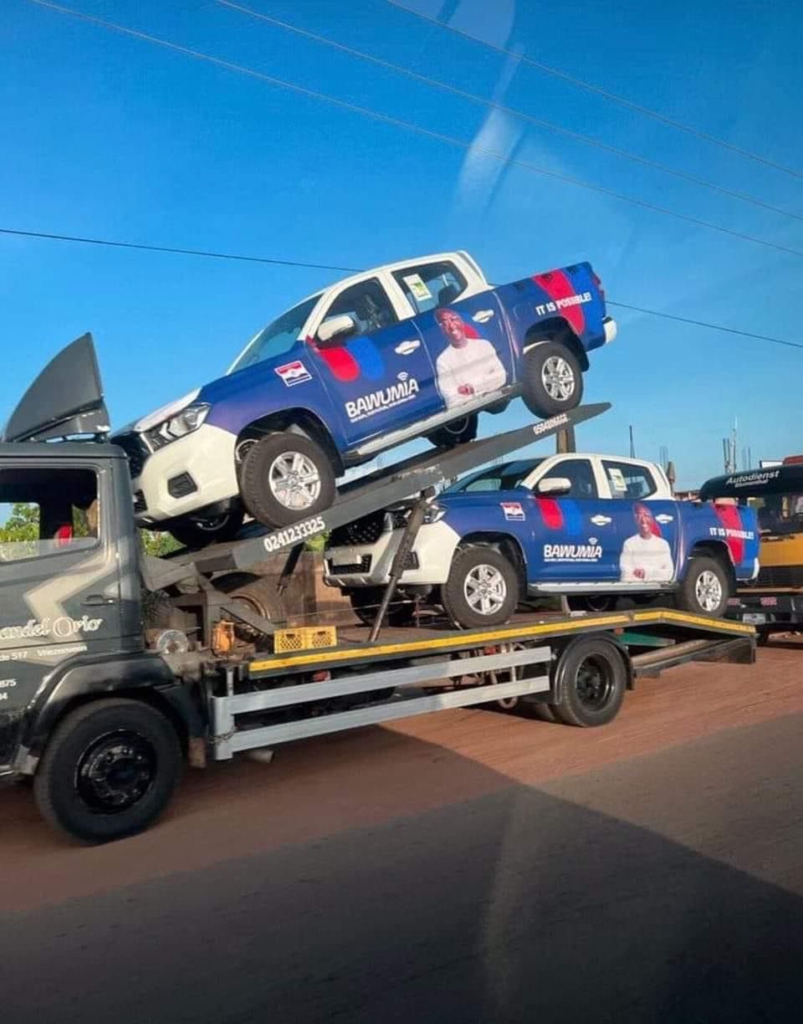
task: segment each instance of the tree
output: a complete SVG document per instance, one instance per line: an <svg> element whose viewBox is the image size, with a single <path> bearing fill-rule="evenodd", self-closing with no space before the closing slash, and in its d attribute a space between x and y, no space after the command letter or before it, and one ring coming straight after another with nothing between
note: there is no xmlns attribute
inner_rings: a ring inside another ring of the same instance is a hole
<svg viewBox="0 0 803 1024"><path fill-rule="evenodd" d="M0 543L17 543L29 541L35 541L39 539L39 507L34 504L19 502L11 505L11 511L4 524L0 524Z"/></svg>

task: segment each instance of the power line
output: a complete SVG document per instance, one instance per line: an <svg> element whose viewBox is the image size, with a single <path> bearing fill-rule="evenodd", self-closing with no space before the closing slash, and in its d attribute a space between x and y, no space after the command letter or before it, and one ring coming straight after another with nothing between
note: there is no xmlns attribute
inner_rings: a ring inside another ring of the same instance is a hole
<svg viewBox="0 0 803 1024"><path fill-rule="evenodd" d="M607 305L614 306L636 312L714 330L797 349L803 349L803 344L760 334L745 331L721 325L678 316L658 311L618 302L607 300Z"/></svg>
<svg viewBox="0 0 803 1024"><path fill-rule="evenodd" d="M604 98L671 127L728 150L746 158L765 165L799 179L803 177L802 173L712 135L673 119L652 109L629 100L592 83L576 77L559 69L497 45L478 38L456 27L441 21L434 17L409 8L398 0L386 0L392 5L419 19L426 21L454 34L506 56L516 61L532 67L544 73L568 82L577 87L596 94Z"/></svg>
<svg viewBox="0 0 803 1024"><path fill-rule="evenodd" d="M156 252L160 253L195 256L216 259L233 260L300 268L330 270L352 274L363 273L367 268L343 267L283 259L178 247L164 246L76 236L50 232L32 231L0 227L0 234L50 240ZM803 350L803 344L769 336L748 332L718 324L693 319L615 301L607 300L607 305L617 307L644 314L762 341Z"/></svg>
<svg viewBox="0 0 803 1024"><path fill-rule="evenodd" d="M588 145L733 198L784 216L803 221L802 215L777 207L754 196L724 187L697 176L603 142L592 137L547 120L536 117L516 108L490 100L357 49L229 0L214 0L220 5L344 53L466 100L500 112L553 132L561 134Z"/></svg>
<svg viewBox="0 0 803 1024"><path fill-rule="evenodd" d="M232 260L310 269L330 270L338 272L357 273L359 269L333 265L326 265L281 259L211 251L163 246L43 232L30 231L0 227L0 234L119 248L140 250L164 253L196 256L217 259Z"/></svg>
<svg viewBox="0 0 803 1024"><path fill-rule="evenodd" d="M65 7L50 0L26 0L31 3L119 33L143 40L173 51L264 82L410 132L440 141L463 150L481 154L506 166L513 166L581 188L599 193L620 201L733 237L792 255L803 256L803 251L740 232L627 195L608 188L550 170L520 159L510 157L475 142L468 142L332 96L170 41Z"/></svg>

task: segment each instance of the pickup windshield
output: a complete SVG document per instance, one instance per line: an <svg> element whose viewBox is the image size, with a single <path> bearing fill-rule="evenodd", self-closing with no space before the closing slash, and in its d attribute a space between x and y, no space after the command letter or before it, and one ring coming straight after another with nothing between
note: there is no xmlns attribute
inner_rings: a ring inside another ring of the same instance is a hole
<svg viewBox="0 0 803 1024"><path fill-rule="evenodd" d="M227 372L233 373L244 368L285 353L294 345L309 316L320 298L320 294L308 299L283 314L257 334L249 343Z"/></svg>
<svg viewBox="0 0 803 1024"><path fill-rule="evenodd" d="M458 481L445 490L445 494L480 492L489 492L514 489L520 486L522 481L531 474L533 470L543 462L543 458L537 459L521 460L492 467Z"/></svg>

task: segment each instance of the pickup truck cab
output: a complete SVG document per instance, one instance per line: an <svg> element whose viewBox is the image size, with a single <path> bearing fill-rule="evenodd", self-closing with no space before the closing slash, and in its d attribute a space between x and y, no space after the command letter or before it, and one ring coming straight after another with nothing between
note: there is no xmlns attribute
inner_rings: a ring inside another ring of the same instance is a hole
<svg viewBox="0 0 803 1024"><path fill-rule="evenodd" d="M383 451L422 435L443 448L474 439L479 411L499 412L518 394L536 416L552 416L580 404L589 352L615 338L616 325L605 313L604 292L589 263L581 263L492 289L476 262L466 253L453 251L387 265L351 277L301 301L257 334L221 378L144 417L113 438L129 455L134 481L137 520L140 526L170 530L182 542L197 546L236 533L245 511L269 527L282 527L326 509L335 500L337 479L350 467L370 460Z"/></svg>
<svg viewBox="0 0 803 1024"><path fill-rule="evenodd" d="M505 622L528 595L557 594L580 596L589 607L602 610L619 595L650 597L671 592L684 609L722 617L737 582L753 579L758 573L758 531L753 511L731 505L676 502L664 472L654 463L615 456L575 453L514 461L487 468L454 484L433 501L400 580L399 595L442 605L454 621L464 627ZM325 556L325 581L346 591L358 616L369 618L380 587L387 581L409 509L399 506L333 532ZM412 604L394 605L393 614L398 622L409 616Z"/></svg>

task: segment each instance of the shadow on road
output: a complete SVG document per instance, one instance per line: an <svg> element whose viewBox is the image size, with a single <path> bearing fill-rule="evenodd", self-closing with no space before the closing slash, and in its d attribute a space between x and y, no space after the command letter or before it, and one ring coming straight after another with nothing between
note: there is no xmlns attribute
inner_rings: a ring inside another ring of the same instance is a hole
<svg viewBox="0 0 803 1024"><path fill-rule="evenodd" d="M107 892L0 918L0 984L4 1020L100 1024L341 1020L351 1022L608 1021L625 1022L798 1021L802 997L803 898L638 827L500 777L477 763L409 737L372 730L346 746L329 740L291 752L266 786L264 766L245 765L238 780L247 793L226 787L234 809L230 817L199 813L203 789L190 786L177 815L148 835L98 850L64 849L41 867L103 871L120 860L135 869L140 857L174 872ZM246 856L235 856L242 830L269 828L272 814L292 814L294 798L302 836L311 819L353 824L352 811L374 800L378 820L308 838ZM228 840L229 857L183 872L173 862L179 851L192 863L193 844L203 844L205 833L210 844ZM422 759L441 806L422 807ZM14 885L14 863L23 866L23 849L4 857L4 887ZM382 818L386 786L406 817ZM354 789L363 757L369 775ZM281 796L283 773L293 776Z"/></svg>

